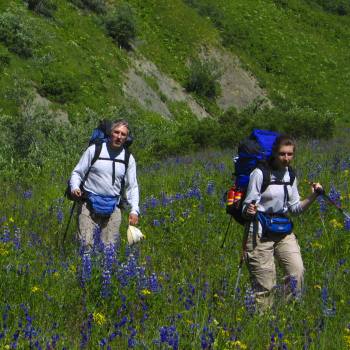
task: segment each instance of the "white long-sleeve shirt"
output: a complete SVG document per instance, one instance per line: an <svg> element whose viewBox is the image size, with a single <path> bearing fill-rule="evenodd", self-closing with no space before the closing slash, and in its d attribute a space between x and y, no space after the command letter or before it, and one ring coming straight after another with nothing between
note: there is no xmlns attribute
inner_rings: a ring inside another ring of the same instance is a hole
<svg viewBox="0 0 350 350"><path fill-rule="evenodd" d="M261 189L263 182L263 173L258 167L251 172L246 196L243 203L243 213L245 210L246 206L255 201L258 211L273 214L285 214L289 212L293 214L300 214L303 210L300 204L300 196L297 187L297 179L295 179L292 185L287 185L288 197L286 201L285 194L284 185L278 184L270 184L262 194ZM288 183L290 179L288 168L281 170L271 170L271 182L276 180ZM258 222L258 233L261 234L262 230L260 222ZM254 226L253 222L250 222L249 226L252 231Z"/></svg>
<svg viewBox="0 0 350 350"><path fill-rule="evenodd" d="M125 164L108 160L99 159L93 164L86 180L83 186L84 190L98 195L113 196L122 196L121 189L122 180L125 175L125 192L127 201L131 207L130 213L139 214L139 190L136 173L136 163L134 157L130 155L128 168L125 174L125 168ZM71 190L79 189L81 183L90 167L92 159L94 157L96 145L90 145L82 156L71 174L70 183ZM111 149L106 143L103 143L99 158L103 158L125 160L125 149L117 150ZM115 171L115 179L113 183L113 166Z"/></svg>

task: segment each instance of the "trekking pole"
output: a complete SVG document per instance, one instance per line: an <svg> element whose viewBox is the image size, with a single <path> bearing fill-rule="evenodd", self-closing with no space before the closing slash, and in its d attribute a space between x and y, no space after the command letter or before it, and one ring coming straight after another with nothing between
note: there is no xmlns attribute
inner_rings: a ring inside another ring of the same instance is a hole
<svg viewBox="0 0 350 350"><path fill-rule="evenodd" d="M222 240L221 248L223 248L227 237L228 231L232 221L232 216L231 216L226 230L223 241Z"/></svg>
<svg viewBox="0 0 350 350"><path fill-rule="evenodd" d="M339 211L349 220L350 220L350 214L346 212L336 203L326 194L324 190L317 190L316 192L323 196L323 197L327 199L327 201L335 207Z"/></svg>
<svg viewBox="0 0 350 350"><path fill-rule="evenodd" d="M70 215L66 226L66 229L65 229L62 241L62 246L64 250L64 245L68 230L73 216L75 207L76 205L76 201L74 201L70 211Z"/></svg>
<svg viewBox="0 0 350 350"><path fill-rule="evenodd" d="M331 199L329 195L327 195L324 189L315 189L316 192L320 195L321 195L331 204L343 215L349 220L350 220L350 214L345 211L333 200ZM310 182L308 183L311 185L314 183Z"/></svg>
<svg viewBox="0 0 350 350"><path fill-rule="evenodd" d="M236 295L240 279L242 272L242 268L244 260L243 253L241 255L240 262L239 262L237 275L234 287L234 300L236 299Z"/></svg>

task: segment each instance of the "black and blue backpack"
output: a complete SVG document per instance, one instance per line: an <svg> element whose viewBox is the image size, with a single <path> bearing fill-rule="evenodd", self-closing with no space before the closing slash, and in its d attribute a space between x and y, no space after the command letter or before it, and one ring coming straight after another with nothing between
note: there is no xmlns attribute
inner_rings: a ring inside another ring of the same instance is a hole
<svg viewBox="0 0 350 350"><path fill-rule="evenodd" d="M130 132L126 141L123 146L125 151L125 155L124 160L116 160L108 158L100 158L103 143L108 142L110 135L110 130L112 125L112 121L106 119L102 119L99 123L97 127L93 131L89 141L89 146L96 144L95 152L89 168L84 177L81 183L80 187L82 189L85 182L93 165L98 159L109 160L116 162L122 162L125 166L125 175L128 168L130 156L129 146L133 143L133 138ZM76 200L71 194L69 182L65 191L65 196L70 200L74 201ZM122 192L125 185L124 177L122 183Z"/></svg>
<svg viewBox="0 0 350 350"><path fill-rule="evenodd" d="M250 135L239 143L238 148L238 154L234 159L234 171L233 175L234 183L226 193L227 200L226 203L226 212L234 218L239 223L243 225L247 222L242 215L242 208L249 182L250 174L255 168L259 168L263 174L263 182L261 190L262 194L271 183L271 170L268 162L271 156L274 143L279 134L279 133L273 131L258 129L254 129ZM295 178L295 174L292 168L289 166L290 184L293 184Z"/></svg>

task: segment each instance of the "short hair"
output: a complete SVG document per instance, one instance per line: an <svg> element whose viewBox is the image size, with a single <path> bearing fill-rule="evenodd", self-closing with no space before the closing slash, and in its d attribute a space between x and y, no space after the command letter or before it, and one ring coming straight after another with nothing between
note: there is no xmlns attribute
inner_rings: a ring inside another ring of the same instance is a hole
<svg viewBox="0 0 350 350"><path fill-rule="evenodd" d="M293 146L293 151L295 151L296 147L296 143L295 139L288 135L284 134L278 136L274 142L272 148L271 156L270 157L267 162L272 169L275 165L275 161L278 155L279 151L282 146Z"/></svg>
<svg viewBox="0 0 350 350"><path fill-rule="evenodd" d="M119 120L116 120L111 123L110 133L111 132L112 134L112 132L115 128L119 126L123 126L127 128L128 132L128 135L130 131L129 127L129 123L126 120L122 119Z"/></svg>
<svg viewBox="0 0 350 350"><path fill-rule="evenodd" d="M278 136L274 142L272 149L272 155L275 156L276 156L282 146L293 146L294 152L296 147L296 143L295 139L288 135L284 134L281 134L283 135Z"/></svg>

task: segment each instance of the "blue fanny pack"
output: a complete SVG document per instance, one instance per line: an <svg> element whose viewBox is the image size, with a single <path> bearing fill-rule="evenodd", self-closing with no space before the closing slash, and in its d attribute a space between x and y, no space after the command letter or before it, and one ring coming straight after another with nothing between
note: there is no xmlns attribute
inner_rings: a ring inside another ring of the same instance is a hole
<svg viewBox="0 0 350 350"><path fill-rule="evenodd" d="M282 215L270 215L262 212L258 212L257 217L262 227L263 234L266 234L287 235L293 232L293 223L290 218L287 217Z"/></svg>
<svg viewBox="0 0 350 350"><path fill-rule="evenodd" d="M90 192L87 192L87 202L91 211L95 214L97 215L104 216L109 216L113 213L119 202L120 197L118 196L107 196L97 195Z"/></svg>

